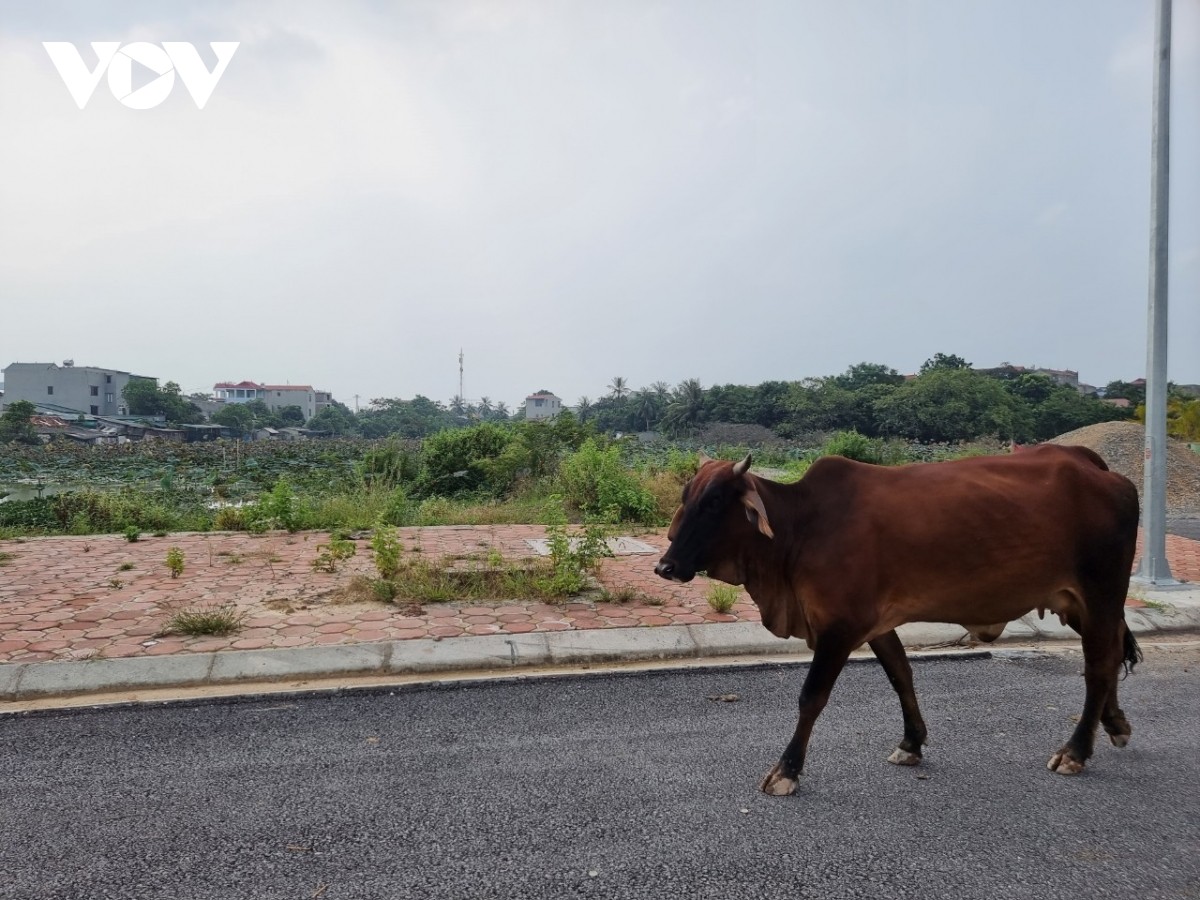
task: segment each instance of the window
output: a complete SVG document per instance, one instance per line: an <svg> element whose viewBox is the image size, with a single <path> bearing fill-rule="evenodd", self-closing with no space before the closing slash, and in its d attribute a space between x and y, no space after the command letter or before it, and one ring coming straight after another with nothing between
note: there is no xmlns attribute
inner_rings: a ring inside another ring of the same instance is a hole
<svg viewBox="0 0 1200 900"><path fill-rule="evenodd" d="M99 390L98 386L90 386L90 396L99 396Z"/></svg>
<svg viewBox="0 0 1200 900"><path fill-rule="evenodd" d="M540 398L536 398L538 399L535 399L535 407L542 407L544 403L544 400Z"/></svg>
<svg viewBox="0 0 1200 900"><path fill-rule="evenodd" d="M112 382L112 377L110 374L106 374L105 377L105 383L107 384L111 384Z"/></svg>
<svg viewBox="0 0 1200 900"><path fill-rule="evenodd" d="M90 408L90 413L93 415L98 415L99 411L98 407L93 404Z"/></svg>
<svg viewBox="0 0 1200 900"><path fill-rule="evenodd" d="M114 401L114 393L105 393L105 402L108 404L112 404Z"/></svg>
<svg viewBox="0 0 1200 900"><path fill-rule="evenodd" d="M47 395L52 395L54 394L54 390L53 386L47 386Z"/></svg>
<svg viewBox="0 0 1200 900"><path fill-rule="evenodd" d="M281 397L282 395L283 394L279 391L277 391L276 394L277 397Z"/></svg>

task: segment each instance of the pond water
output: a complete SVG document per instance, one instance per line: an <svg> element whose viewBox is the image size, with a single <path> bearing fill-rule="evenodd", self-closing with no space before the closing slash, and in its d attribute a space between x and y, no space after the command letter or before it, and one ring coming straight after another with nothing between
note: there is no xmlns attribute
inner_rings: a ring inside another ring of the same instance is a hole
<svg viewBox="0 0 1200 900"><path fill-rule="evenodd" d="M83 486L57 482L29 483L21 482L19 483L0 483L0 502L34 499L40 496L47 497L70 490L77 489Z"/></svg>

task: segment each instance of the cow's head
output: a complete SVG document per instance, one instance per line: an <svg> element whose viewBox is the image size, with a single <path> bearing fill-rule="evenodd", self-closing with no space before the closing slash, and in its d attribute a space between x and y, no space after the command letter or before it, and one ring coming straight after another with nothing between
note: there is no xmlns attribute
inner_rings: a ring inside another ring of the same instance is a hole
<svg viewBox="0 0 1200 900"><path fill-rule="evenodd" d="M670 546L655 568L656 574L667 579L688 583L698 571L706 570L711 577L736 584L743 582L737 564L738 550L746 541L757 540L759 536L774 537L762 500L748 471L751 463L751 455L736 463L706 459L701 453L701 464L696 474L684 487L681 505L674 515L668 534Z"/></svg>

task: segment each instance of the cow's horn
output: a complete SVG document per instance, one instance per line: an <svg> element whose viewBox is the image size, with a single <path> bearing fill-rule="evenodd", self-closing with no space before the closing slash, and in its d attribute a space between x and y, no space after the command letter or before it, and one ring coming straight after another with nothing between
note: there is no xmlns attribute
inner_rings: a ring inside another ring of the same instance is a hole
<svg viewBox="0 0 1200 900"><path fill-rule="evenodd" d="M748 471L751 464L752 458L749 452L744 459L736 463L733 467L733 473L735 477L739 477L743 475Z"/></svg>

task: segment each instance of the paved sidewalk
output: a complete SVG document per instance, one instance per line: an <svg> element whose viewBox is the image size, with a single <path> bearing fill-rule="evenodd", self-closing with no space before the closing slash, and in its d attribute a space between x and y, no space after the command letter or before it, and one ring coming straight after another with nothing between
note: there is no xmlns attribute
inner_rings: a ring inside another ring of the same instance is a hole
<svg viewBox="0 0 1200 900"><path fill-rule="evenodd" d="M716 614L707 604L705 578L682 586L654 577L652 567L667 542L660 528L630 535L655 551L603 560L597 579L610 594L627 597L626 602L584 601L559 604L532 602L426 604L419 612L376 602L339 603L339 593L354 576L375 573L369 541L357 540L357 554L333 574L312 571L312 562L327 534L179 534L129 543L122 536L71 537L0 541L0 636L0 699L114 686L219 682L254 677L265 679L324 673L434 671L485 666L560 664L596 659L799 652L802 642L778 640L761 628L756 608L744 592L729 615ZM426 558L460 557L498 551L508 560L533 556L529 542L545 536L541 526L400 528L401 546ZM1135 589L1127 617L1140 633L1174 627L1200 627L1200 590L1156 594ZM242 630L227 638L162 636L167 620L180 608L232 604L248 614ZM1200 583L1200 542L1171 535L1167 552L1176 578ZM1067 636L1052 615L1040 622L1033 616L1012 625L1006 636L1030 638ZM955 626L909 626L904 639L911 646L952 641L964 633ZM182 577L171 579L164 563L169 547L180 547L187 559ZM159 656L178 661L165 666L153 664Z"/></svg>

